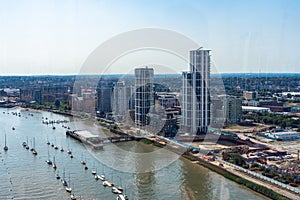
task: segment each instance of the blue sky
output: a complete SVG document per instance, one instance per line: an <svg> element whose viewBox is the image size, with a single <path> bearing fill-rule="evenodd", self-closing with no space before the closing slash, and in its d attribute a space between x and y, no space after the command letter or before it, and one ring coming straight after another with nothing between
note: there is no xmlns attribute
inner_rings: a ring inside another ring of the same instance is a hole
<svg viewBox="0 0 300 200"><path fill-rule="evenodd" d="M0 0L0 75L19 74L77 74L80 68L91 52L103 42L114 36L130 30L145 28L158 28L176 31L192 39L202 46L212 50L213 63L219 72L287 72L291 73L300 72L300 1L276 0L203 1L199 0L192 1L160 0L119 1L113 0L102 1L98 0L59 0L55 1L11 0ZM118 73L117 70L110 73Z"/></svg>

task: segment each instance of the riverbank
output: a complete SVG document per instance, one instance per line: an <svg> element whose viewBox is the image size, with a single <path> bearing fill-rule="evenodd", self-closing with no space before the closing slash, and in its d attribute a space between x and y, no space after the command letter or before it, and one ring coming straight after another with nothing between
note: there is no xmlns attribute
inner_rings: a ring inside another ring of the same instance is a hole
<svg viewBox="0 0 300 200"><path fill-rule="evenodd" d="M209 169L210 170L215 172L223 176L228 179L236 182L237 183L245 186L252 190L262 194L270 198L275 199L289 199L282 195L273 191L268 188L245 179L245 178L238 176L234 173L230 172L227 170L212 164L210 162L202 160L200 158L186 152L183 156L185 158L190 160L191 161L197 161L197 163ZM164 147L166 146L161 143L160 143L155 140L151 140L147 138L143 138L145 139L142 139L142 142L159 147ZM168 145L165 147L176 153L182 155L182 151L176 152L176 148L173 148ZM56 113L59 114L61 113Z"/></svg>
<svg viewBox="0 0 300 200"><path fill-rule="evenodd" d="M224 166L219 166L220 163L213 163L208 160L199 157L201 156L192 154L188 148L172 143L167 140L164 140L160 138L151 138L153 137L147 138L146 137L140 140L140 141L146 144L151 145L162 148L165 148L175 153L180 155L185 158L191 160L189 161L195 162L195 161L199 164L225 177L226 178L246 187L267 197L272 199L283 200L293 199L297 199L297 195L292 193L289 191L279 188L274 185L271 185L271 183L261 181L254 177L250 177L246 174L242 174L233 169L229 171L229 170L224 168ZM111 130L110 126L104 128ZM206 157L204 154L202 157ZM276 191L272 190L276 189Z"/></svg>
<svg viewBox="0 0 300 200"><path fill-rule="evenodd" d="M183 158L187 159L192 162L196 163L206 168L223 176L228 179L246 187L267 197L272 199L281 200L288 200L291 198L286 197L281 194L274 191L264 186L248 180L229 171L222 167L217 166L194 155L191 152L187 151L182 154ZM165 147L160 144L152 140L146 138L141 140L143 143L156 146L161 148ZM173 152L178 153L180 152L173 151ZM173 149L171 148L167 148L171 150Z"/></svg>
<svg viewBox="0 0 300 200"><path fill-rule="evenodd" d="M189 153L183 155L183 157L191 161L197 161L197 164L199 164L225 177L226 178L246 187L267 197L272 199L281 200L288 200L291 198L288 198L278 193L277 193L270 189L264 186L252 182L234 174L223 168L210 163L211 162L204 161L198 157L196 157Z"/></svg>
<svg viewBox="0 0 300 200"><path fill-rule="evenodd" d="M59 114L65 116L77 118L82 118L80 119L89 117L91 116L86 113L77 113L69 111L65 111L54 109L50 109L42 108L38 109L29 107L16 106L14 107L9 108L11 109L15 109L26 110L34 112L44 111L47 112L51 112L57 114Z"/></svg>

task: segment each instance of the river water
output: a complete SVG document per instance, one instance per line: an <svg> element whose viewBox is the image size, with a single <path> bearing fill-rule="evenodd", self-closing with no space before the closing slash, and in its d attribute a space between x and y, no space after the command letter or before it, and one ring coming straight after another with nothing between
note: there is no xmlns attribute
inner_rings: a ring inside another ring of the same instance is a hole
<svg viewBox="0 0 300 200"><path fill-rule="evenodd" d="M78 121L68 117L46 112L36 112L17 109L6 109L0 108L0 161L0 199L70 199L70 194L66 192L61 182L55 178L56 172L63 176L64 170L66 179L70 180L70 184L77 199L116 199L116 195L111 192L111 188L103 186L100 180L96 181L91 173L91 169L96 169L99 174L105 174L106 178L123 187L129 199L140 199L144 200L151 199L175 200L184 199L198 200L217 199L267 199L261 195L247 189L203 167L193 163L183 158L178 158L174 153L165 151L154 154L148 153L159 151L157 147L134 141L109 144L104 144L104 151L94 151L72 139L65 136L66 129L60 124L55 124L55 131L51 125L46 125L41 122L46 119L53 120L70 120L65 125L69 126L71 130L76 129L88 130L95 134L105 134L105 131L90 121ZM47 140L64 149L71 149L75 158L71 159L66 152L62 152L46 144ZM25 149L21 144L28 139L29 147L35 145L38 155L34 156L31 151ZM56 171L44 162L49 158L53 161L54 156L57 166ZM5 133L7 137L7 145L10 149L6 152L3 151ZM85 170L80 160L85 160L89 169ZM150 155L144 159L137 155ZM12 112L20 113L20 117L12 114Z"/></svg>

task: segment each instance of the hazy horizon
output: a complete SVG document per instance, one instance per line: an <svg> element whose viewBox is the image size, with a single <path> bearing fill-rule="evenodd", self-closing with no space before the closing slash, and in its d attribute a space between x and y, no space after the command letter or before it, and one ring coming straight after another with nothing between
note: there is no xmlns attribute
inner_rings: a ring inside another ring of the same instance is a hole
<svg viewBox="0 0 300 200"><path fill-rule="evenodd" d="M296 0L248 1L161 1L119 1L115 0L109 1L56 1L16 0L6 1L2 0L0 8L0 74L7 75L40 75L45 74L56 75L80 74L81 67L91 53L100 45L114 36L130 31L145 28L154 28L170 30L186 36L205 48L211 49L213 65L219 73L266 73L273 72L280 73L287 72L291 73L300 72L300 45L300 15L298 11L300 7L300 2ZM118 67L110 73L126 73L133 60L128 59L123 62L125 69ZM173 65L183 65L173 60ZM182 68L188 70L187 66Z"/></svg>

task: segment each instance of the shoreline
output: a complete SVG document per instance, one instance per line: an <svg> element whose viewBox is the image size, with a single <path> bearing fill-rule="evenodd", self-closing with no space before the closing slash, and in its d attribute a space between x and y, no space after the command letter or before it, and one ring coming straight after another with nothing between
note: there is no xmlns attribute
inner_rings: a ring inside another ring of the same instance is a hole
<svg viewBox="0 0 300 200"><path fill-rule="evenodd" d="M181 157L190 161L194 163L195 162L200 165L214 172L219 174L228 179L237 183L238 184L246 187L257 193L264 195L264 196L272 199L285 200L291 199L262 185L255 183L229 171L224 168L217 166L194 155L187 151L183 152L182 153L182 149L176 149L168 145L167 144L167 149L173 152L173 153L180 154ZM75 117L72 113L68 113L57 110L43 109L23 108L25 107L15 106L17 107L7 108L10 109L18 109L27 110L31 111L36 112L44 111L71 117L79 118L83 117L78 115L76 116ZM145 138L138 140L144 143L149 145L153 145L157 147L162 148L166 147L166 145L162 145L162 144L154 140L150 140L149 138ZM96 123L99 126L108 130L110 130L110 128L100 125L102 124ZM97 120L90 118L93 120L97 121Z"/></svg>
<svg viewBox="0 0 300 200"><path fill-rule="evenodd" d="M240 185L244 186L253 191L263 195L264 196L271 199L282 200L289 200L292 198L289 198L262 185L255 183L235 174L225 169L226 168L219 167L207 161L203 160L200 158L195 156L189 152L186 152L181 155L181 157L190 161L190 162L198 164L226 178ZM156 146L162 148L161 144L146 138L140 141L143 142L143 143ZM169 149L174 153L178 154L178 152L172 150L172 148L167 148Z"/></svg>

